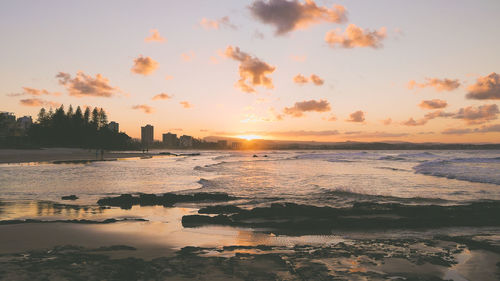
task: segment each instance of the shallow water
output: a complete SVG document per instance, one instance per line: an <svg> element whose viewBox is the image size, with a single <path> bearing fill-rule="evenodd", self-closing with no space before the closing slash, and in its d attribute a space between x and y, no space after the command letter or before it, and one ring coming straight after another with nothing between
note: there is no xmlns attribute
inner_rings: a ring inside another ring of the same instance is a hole
<svg viewBox="0 0 500 281"><path fill-rule="evenodd" d="M160 156L149 159L138 159L82 164L0 164L0 192L2 200L41 200L60 201L61 196L75 194L81 198L75 203L93 204L100 198L111 194L134 193L161 193L197 189L226 192L238 196L253 198L258 201L269 197L284 198L289 201L306 201L310 204L335 205L339 202L328 196L349 198L358 195L390 196L404 198L437 198L456 201L469 201L485 199L500 199L500 151L279 151L255 152L228 152L206 151L199 156L187 157ZM251 157L255 154L260 157Z"/></svg>
<svg viewBox="0 0 500 281"><path fill-rule="evenodd" d="M162 193L223 192L239 198L235 201L223 203L237 205L247 209L282 202L338 208L351 206L357 202L396 203L404 205L449 205L466 204L477 201L500 200L500 151L240 151L202 151L199 156L157 156L150 159L122 159L118 161L95 162L82 164L61 164L39 163L0 165L0 223L16 220L60 221L49 226L43 223L29 223L25 225L0 225L6 234L0 234L0 253L21 251L38 248L48 248L63 244L90 246L105 246L111 242L149 249L141 254L146 257L167 254L166 249L180 249L186 246L217 248L224 246L246 246L269 245L275 247L293 247L297 245L316 247L328 247L344 242L356 245L367 239L387 239L395 241L402 239L432 239L437 235L449 234L476 237L481 237L496 245L500 245L500 229L496 227L452 227L433 229L362 230L348 231L337 229L326 235L296 235L274 234L272 229L256 229L226 226L183 227L181 220L183 216L196 214L198 209L211 204L206 202L177 204L173 207L154 206L142 207L137 205L128 210L112 207L99 206L95 203L101 198L128 193ZM464 267L461 260L458 265L439 272L455 280L462 280L457 270ZM103 221L108 219L127 220L123 222L99 224L67 223L67 220ZM209 249L203 255L235 255L233 251L225 252ZM261 249L247 248L235 251L241 254L259 254ZM324 263L332 270L345 270L333 259L334 264ZM72 195L80 197L74 201L61 200L61 196ZM47 237L28 233L43 230ZM15 232L25 228L23 235L16 236ZM385 254L390 256L392 251L388 247ZM280 248L271 252L288 251ZM377 250L376 246L366 251Z"/></svg>

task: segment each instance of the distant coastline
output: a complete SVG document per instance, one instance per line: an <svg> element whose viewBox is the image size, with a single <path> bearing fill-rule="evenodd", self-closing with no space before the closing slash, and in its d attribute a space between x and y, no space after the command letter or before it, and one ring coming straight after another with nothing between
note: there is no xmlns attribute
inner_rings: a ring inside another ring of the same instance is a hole
<svg viewBox="0 0 500 281"><path fill-rule="evenodd" d="M173 151L184 150L223 150L232 151L287 150L500 150L500 144L427 144L405 143L392 144L390 143L346 143L324 144L315 145L307 144L287 143L289 144L277 144L239 150L229 149L178 148L158 147L151 151L122 151L116 150L103 152L102 157L100 150L79 148L66 148L62 147L56 148L35 148L31 149L21 148L0 148L0 164L17 163L41 162L82 161L104 161L115 160L121 158L128 158L151 157L159 154L154 150L169 150Z"/></svg>

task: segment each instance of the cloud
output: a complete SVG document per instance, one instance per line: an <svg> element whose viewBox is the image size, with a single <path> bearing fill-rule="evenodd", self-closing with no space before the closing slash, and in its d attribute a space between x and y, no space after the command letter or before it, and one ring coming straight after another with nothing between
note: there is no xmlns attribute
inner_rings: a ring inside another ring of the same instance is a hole
<svg viewBox="0 0 500 281"><path fill-rule="evenodd" d="M300 84L302 84L300 85L305 84L309 82L309 79L301 74L297 74L293 79L294 83Z"/></svg>
<svg viewBox="0 0 500 281"><path fill-rule="evenodd" d="M290 115L294 117L302 117L304 112L327 112L331 110L330 103L326 100L320 100L318 101L314 100L310 100L308 101L296 102L293 107L285 107L284 109L284 113L288 115Z"/></svg>
<svg viewBox="0 0 500 281"><path fill-rule="evenodd" d="M479 127L481 128L469 129L471 128L463 129L459 129L451 128L443 131L442 134L458 134L458 135L474 133L483 133L500 132L500 124L495 124L493 125L486 125Z"/></svg>
<svg viewBox="0 0 500 281"><path fill-rule="evenodd" d="M326 33L325 37L325 41L332 47L338 46L343 48L366 47L378 48L382 46L381 41L386 38L386 29L384 26L377 31L364 30L361 28L351 23L346 29L344 33L340 34L339 30L332 30Z"/></svg>
<svg viewBox="0 0 500 281"><path fill-rule="evenodd" d="M138 58L134 59L134 64L132 68L131 69L132 72L137 74L148 75L152 74L158 67L159 63L149 57L143 57L141 54Z"/></svg>
<svg viewBox="0 0 500 281"><path fill-rule="evenodd" d="M331 122L338 120L336 116L332 114L330 117L325 117L321 119Z"/></svg>
<svg viewBox="0 0 500 281"><path fill-rule="evenodd" d="M145 113L147 114L151 114L155 111L153 107L143 104L142 105L138 105L132 106L132 109L141 110Z"/></svg>
<svg viewBox="0 0 500 281"><path fill-rule="evenodd" d="M455 116L455 113L447 112L445 112L441 110L437 110L426 114L424 116L425 119L430 120L440 117L451 117Z"/></svg>
<svg viewBox="0 0 500 281"><path fill-rule="evenodd" d="M154 100L167 100L172 98L174 96L170 95L169 95L165 93L161 93L156 95L151 99Z"/></svg>
<svg viewBox="0 0 500 281"><path fill-rule="evenodd" d="M310 78L312 82L313 83L318 86L320 86L324 84L324 80L317 75L313 74L310 77Z"/></svg>
<svg viewBox="0 0 500 281"><path fill-rule="evenodd" d="M165 78L165 80L169 81L167 80L172 80L174 77L170 75L166 75Z"/></svg>
<svg viewBox="0 0 500 281"><path fill-rule="evenodd" d="M416 88L434 87L438 92L445 91L451 91L456 89L460 87L462 85L461 84L458 79L452 79L444 78L446 79L430 78L425 78L426 82L422 83L417 83L416 81L412 80L408 82L408 87L410 90Z"/></svg>
<svg viewBox="0 0 500 281"><path fill-rule="evenodd" d="M182 60L187 61L185 62L189 62L193 60L195 56L195 53L192 51L188 51L190 52L182 53L181 56Z"/></svg>
<svg viewBox="0 0 500 281"><path fill-rule="evenodd" d="M355 112L350 114L349 119L348 119L345 121L352 122L356 122L361 123L365 121L364 112L360 110L359 110Z"/></svg>
<svg viewBox="0 0 500 281"><path fill-rule="evenodd" d="M443 134L454 134L459 135L472 133L474 131L471 129L463 129L449 128L451 129L447 129L441 132Z"/></svg>
<svg viewBox="0 0 500 281"><path fill-rule="evenodd" d="M315 85L320 86L324 84L324 80L317 75L315 74L311 74L310 78L308 78L304 76L301 74L297 74L293 79L294 82L301 85L306 84L310 82L314 83Z"/></svg>
<svg viewBox="0 0 500 281"><path fill-rule="evenodd" d="M388 125L392 124L392 120L393 122L392 118L388 118L384 120L382 120L382 122L384 125Z"/></svg>
<svg viewBox="0 0 500 281"><path fill-rule="evenodd" d="M239 70L240 80L234 85L238 88L244 92L251 93L255 92L254 86L262 86L269 89L273 89L274 87L273 83L271 78L266 76L276 71L274 70L277 68L266 63L255 57L253 57L246 53L242 51L237 47L228 46L225 51L224 55L227 57L240 62L239 66Z"/></svg>
<svg viewBox="0 0 500 281"><path fill-rule="evenodd" d="M184 108L188 109L193 107L194 106L187 101L181 101L180 103L183 107Z"/></svg>
<svg viewBox="0 0 500 281"><path fill-rule="evenodd" d="M407 136L410 134L406 133L393 133L376 131L374 132L345 132L344 135L348 135L350 139L351 138L397 138Z"/></svg>
<svg viewBox="0 0 500 281"><path fill-rule="evenodd" d="M6 95L12 97L27 95L37 96L46 95L51 95L58 96L62 94L58 92L51 92L45 89L37 89L29 87L22 87L23 91L24 92L18 93L11 93Z"/></svg>
<svg viewBox="0 0 500 281"><path fill-rule="evenodd" d="M99 74L94 77L87 75L80 70L73 79L69 73L59 72L56 76L59 80L59 84L63 85L68 91L70 96L81 97L91 96L96 97L111 97L119 92L119 89L110 85L108 79Z"/></svg>
<svg viewBox="0 0 500 281"><path fill-rule="evenodd" d="M150 31L151 35L150 36L145 38L145 42L165 42L166 40L166 38L162 37L157 29L151 29Z"/></svg>
<svg viewBox="0 0 500 281"><path fill-rule="evenodd" d="M206 29L218 29L221 27L226 27L231 28L236 30L237 26L231 23L231 22L228 16L226 16L219 19L215 20L204 18L199 22L200 26Z"/></svg>
<svg viewBox="0 0 500 281"><path fill-rule="evenodd" d="M460 119L466 122L467 125L472 125L485 123L494 120L496 120L500 111L496 104L489 105L484 105L477 107L472 106L461 108L456 112L445 112L441 110L434 111L429 113L425 114L423 118L416 120L412 118L402 123L403 125L410 126L419 126L424 125L430 120L441 117L444 118L449 118Z"/></svg>
<svg viewBox="0 0 500 281"><path fill-rule="evenodd" d="M433 99L431 100L425 100L420 103L419 106L424 109L437 109L444 108L447 106L447 102L443 100L437 99Z"/></svg>
<svg viewBox="0 0 500 281"><path fill-rule="evenodd" d="M20 104L24 106L41 107L45 106L46 107L57 107L61 104L60 103L49 101L37 98L30 98L28 99L24 99L20 100Z"/></svg>
<svg viewBox="0 0 500 281"><path fill-rule="evenodd" d="M429 119L424 118L422 119L416 120L412 118L409 119L409 120L402 122L402 125L409 126L420 126L425 125L428 121Z"/></svg>
<svg viewBox="0 0 500 281"><path fill-rule="evenodd" d="M481 124L493 120L497 119L497 116L500 112L498 106L495 104L491 104L489 105L484 105L477 107L471 106L459 109L459 111L455 114L453 118L457 119L461 119L465 121L468 125Z"/></svg>
<svg viewBox="0 0 500 281"><path fill-rule="evenodd" d="M267 1L259 0L252 3L249 8L253 16L264 24L268 24L274 26L276 35L282 35L294 30L303 29L311 25L323 22L342 23L347 21L347 13L345 8L340 5L336 5L331 8L317 6L314 0L306 0L305 4L298 1L276 0L271 0Z"/></svg>
<svg viewBox="0 0 500 281"><path fill-rule="evenodd" d="M476 83L468 87L468 94L465 96L469 99L485 100L487 99L496 100L500 100L500 75L492 71L488 76L478 78Z"/></svg>

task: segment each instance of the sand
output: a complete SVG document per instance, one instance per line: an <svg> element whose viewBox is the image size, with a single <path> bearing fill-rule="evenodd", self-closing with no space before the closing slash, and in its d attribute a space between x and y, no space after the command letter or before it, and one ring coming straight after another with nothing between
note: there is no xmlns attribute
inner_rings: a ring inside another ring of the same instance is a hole
<svg viewBox="0 0 500 281"><path fill-rule="evenodd" d="M67 161L90 160L90 161L101 160L100 152L96 155L96 150L92 150L75 148L45 148L43 149L35 149L31 150L25 149L0 149L0 163L17 163L40 162ZM106 160L111 160L119 158L126 158L150 156L152 154L137 152L121 152L105 151L103 159Z"/></svg>

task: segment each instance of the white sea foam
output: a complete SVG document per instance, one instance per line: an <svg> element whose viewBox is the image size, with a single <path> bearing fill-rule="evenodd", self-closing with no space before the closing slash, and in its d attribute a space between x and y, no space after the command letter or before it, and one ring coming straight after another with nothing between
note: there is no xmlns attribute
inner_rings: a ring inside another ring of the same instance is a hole
<svg viewBox="0 0 500 281"><path fill-rule="evenodd" d="M458 158L452 159L427 161L418 165L413 168L416 173L434 176L473 182L488 183L500 185L500 157L492 158L479 158L474 157L470 158Z"/></svg>

